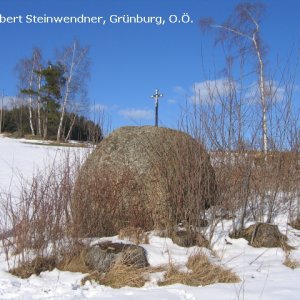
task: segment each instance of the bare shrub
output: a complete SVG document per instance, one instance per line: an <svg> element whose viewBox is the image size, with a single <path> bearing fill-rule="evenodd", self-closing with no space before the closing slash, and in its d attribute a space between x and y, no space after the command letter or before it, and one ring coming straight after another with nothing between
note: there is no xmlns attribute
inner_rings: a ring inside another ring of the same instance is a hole
<svg viewBox="0 0 300 300"><path fill-rule="evenodd" d="M257 224L261 222L272 223L279 212L287 212L287 208L293 203L297 197L298 184L299 176L296 166L296 153L275 151L271 152L266 156L260 152L256 151L240 151L236 153L214 153L216 178L220 194L220 204L237 217L233 221L233 232L238 232L244 229L245 222L249 220L254 220Z"/></svg>
<svg viewBox="0 0 300 300"><path fill-rule="evenodd" d="M3 210L2 213L6 215L6 227L10 229L6 233L7 237L3 236L11 243L6 243L7 251L15 253L16 265L25 270L29 274L26 270L34 270L39 267L41 260L54 258L59 262L61 255L76 244L76 239L71 238L72 221L70 211L70 206L74 185L75 175L81 163L80 158L70 150L66 150L60 161L54 161L45 174L38 173L33 176L32 180L28 179L24 182L30 182L30 185L23 184L19 200L10 196L1 201Z"/></svg>
<svg viewBox="0 0 300 300"><path fill-rule="evenodd" d="M299 161L299 117L294 98L295 87L294 83L299 57L295 63L291 63L292 54L289 55L285 63L276 66L268 80L260 82L261 86L265 85L265 94L260 91L259 86L249 86L248 76L252 71L252 64L248 65L246 61L247 51L237 52L226 43L222 43L226 64L219 74L218 70L213 78L209 78L205 81L195 84L194 93L183 109L179 126L181 130L188 133L196 139L202 142L211 154L219 195L217 214L222 217L232 216L233 231L243 230L247 221L274 223L279 212L289 214L290 223L300 217ZM209 28L213 24L204 19L204 27ZM226 32L226 28L219 25L220 32ZM222 215L218 212L226 210ZM280 88L283 92L278 94ZM260 133L263 128L263 134Z"/></svg>
<svg viewBox="0 0 300 300"><path fill-rule="evenodd" d="M138 244L148 244L149 242L149 238L148 233L143 230L143 229L139 227L128 226L119 230L119 238L125 240L127 240L133 243Z"/></svg>
<svg viewBox="0 0 300 300"><path fill-rule="evenodd" d="M188 120L181 123L182 130L187 131L198 140L206 141L208 147L211 151L212 164L215 170L215 176L218 189L219 200L216 209L216 215L225 218L232 216L233 232L238 232L243 230L247 221L253 221L257 224L261 222L273 223L278 213L287 213L292 224L299 214L299 199L296 204L299 194L299 154L296 148L290 148L285 139L290 139L292 145L295 137L285 131L281 131L282 136L278 136L278 140L273 139L273 149L266 154L256 149L255 124L249 123L247 129L243 128L247 123L247 119L238 119L239 115L246 105L237 98L229 98L237 92L233 89L228 95L222 98L218 91L213 91L207 86L211 98L209 103L203 103L200 97L191 105L187 104L185 113L189 116ZM273 120L278 126L284 122L294 122L290 115L284 121ZM252 142L247 145L240 137L247 135ZM249 108L249 116L244 115L251 118L251 108ZM220 105L220 109L216 110L216 105ZM228 88L236 88L229 84ZM214 218L210 218L210 223Z"/></svg>
<svg viewBox="0 0 300 300"><path fill-rule="evenodd" d="M61 258L58 264L57 263L57 268L63 271L75 272L88 273L90 272L90 270L86 264L85 261L86 254L87 250L86 247L78 246L80 247L73 248L72 251L65 252L61 254Z"/></svg>
<svg viewBox="0 0 300 300"><path fill-rule="evenodd" d="M296 197L296 192L298 189L298 184L299 176L296 166L297 154L293 152L277 151L269 152L267 156L258 153L253 157L253 161L251 183L250 189L252 194L252 200L250 203L250 208L253 219L257 222L273 223L274 217L285 207L283 206Z"/></svg>
<svg viewBox="0 0 300 300"><path fill-rule="evenodd" d="M29 278L32 274L38 275L42 272L46 271L50 271L54 269L56 266L56 259L52 257L40 257L38 256L31 261L21 263L19 266L10 270L10 273L19 277L24 278Z"/></svg>
<svg viewBox="0 0 300 300"><path fill-rule="evenodd" d="M82 182L80 178L76 181L77 186L76 191L76 201L72 202L73 231L75 236L108 236L116 234L120 229L129 226L137 228L139 227L150 231L153 227L153 222L151 219L151 215L146 206L139 198L143 191L143 185L138 183L134 178L132 171L128 168L119 168L118 178L108 171L104 172L103 170L95 169L86 175L90 180ZM130 202L126 202L122 201L123 197L132 190L137 192ZM86 191L88 191L89 199L85 199ZM128 188L124 190L124 185Z"/></svg>
<svg viewBox="0 0 300 300"><path fill-rule="evenodd" d="M210 156L204 153L205 151L202 145L194 140L189 141L182 139L177 139L172 149L168 149L163 140L158 141L161 145L160 149L156 149L162 159L157 163L157 176L160 177L168 192L167 204L168 212L168 222L165 227L170 233L174 232L175 228L178 224L183 223L187 230L195 232L201 227L203 219L205 219L205 210L218 202L217 195L217 186L215 180L215 175L214 170L210 164Z"/></svg>
<svg viewBox="0 0 300 300"><path fill-rule="evenodd" d="M251 188L250 190L252 172L251 165L251 161L246 153L245 154L239 153L233 153L217 152L213 154L214 164L216 179L218 185L220 201L220 205L226 212L220 215L221 218L232 216L236 216L239 218L232 218L233 224L233 231L243 228L247 218L249 209L248 207L251 196Z"/></svg>

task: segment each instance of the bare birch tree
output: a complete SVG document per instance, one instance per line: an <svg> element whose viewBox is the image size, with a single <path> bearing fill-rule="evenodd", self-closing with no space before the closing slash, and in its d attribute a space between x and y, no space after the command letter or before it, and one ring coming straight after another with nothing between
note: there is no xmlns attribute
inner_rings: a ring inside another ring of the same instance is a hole
<svg viewBox="0 0 300 300"><path fill-rule="evenodd" d="M37 132L40 137L41 135L41 130L40 107L40 102L38 98L34 92L38 87L39 77L35 71L41 69L41 64L42 56L40 48L34 48L31 58L25 58L20 61L17 65L15 69L18 75L19 82L19 86L21 93L26 95L28 98L29 121L30 125L31 133L34 137L35 133L33 117L33 109L36 105L38 112L38 125Z"/></svg>
<svg viewBox="0 0 300 300"><path fill-rule="evenodd" d="M57 132L57 141L60 141L62 137L62 132L64 119L66 110L71 101L74 105L74 107L79 107L75 102L80 98L80 94L85 93L85 84L86 80L89 76L89 64L88 55L89 47L82 47L76 39L71 46L66 48L60 53L58 53L58 60L61 64L65 66L65 74L66 82L63 96L61 106L60 116L60 120Z"/></svg>
<svg viewBox="0 0 300 300"><path fill-rule="evenodd" d="M42 79L40 73L43 67L42 62L42 54L40 49L36 48L35 47L34 55L36 70L34 70L39 72L35 72L35 80L37 88L37 90L40 90L41 86L41 81ZM41 99L39 95L37 95L37 124L37 132L38 136L42 137L42 132L41 111L41 105L42 107Z"/></svg>
<svg viewBox="0 0 300 300"><path fill-rule="evenodd" d="M260 34L260 24L263 12L264 12L264 6L259 3L241 3L236 6L232 15L222 24L215 24L212 18L207 18L200 20L200 24L203 29L216 29L218 32L218 37L216 41L227 41L234 45L239 47L239 50L248 51L255 55L257 63L257 69L259 92L262 114L262 140L264 153L267 154L268 150L268 136L267 113L267 101L266 80L264 54L264 49Z"/></svg>

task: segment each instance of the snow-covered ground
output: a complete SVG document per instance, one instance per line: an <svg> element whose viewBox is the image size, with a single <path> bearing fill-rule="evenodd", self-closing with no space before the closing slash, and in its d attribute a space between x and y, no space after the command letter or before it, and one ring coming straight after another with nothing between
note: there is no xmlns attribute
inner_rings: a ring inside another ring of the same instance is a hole
<svg viewBox="0 0 300 300"><path fill-rule="evenodd" d="M210 299L300 299L300 269L291 269L283 265L285 254L281 248L251 248L244 239L231 239L227 236L231 226L230 221L225 221L217 226L213 242L213 249L217 256L211 256L212 261L230 268L241 278L241 282L234 284L215 284L208 286L191 287L177 284L170 286L158 287L154 276L143 288L132 288L126 287L119 289L114 289L87 282L85 286L80 286L80 281L86 275L79 273L62 272L56 269L50 272L42 272L39 277L34 275L27 279L21 279L13 276L7 272L8 266L3 249L0 244L0 299L140 299L146 300L151 299L177 300ZM11 191L17 196L21 184L30 179L33 173L46 167L55 160L58 165L63 158L62 152L67 151L65 147L43 146L32 144L27 144L23 141L0 137L0 193ZM167 264L171 257L173 262L183 264L187 261L188 256L196 251L196 247L186 248L176 246L169 238L162 238L152 235L149 244L143 245L147 251L149 263L153 266ZM284 216L279 216L276 221L283 233L288 234L289 244L296 248L290 252L292 257L300 262L300 232L286 225L288 219ZM227 245L224 238L232 243ZM111 237L110 240L117 240L117 237ZM76 149L81 153L85 150Z"/></svg>
<svg viewBox="0 0 300 300"><path fill-rule="evenodd" d="M77 157L85 155L90 149L86 148L47 146L47 142L31 140L30 141L23 139L12 139L0 135L0 192L5 193L10 192L17 195L19 193L21 186L31 181L33 175L42 170L51 167L52 163L61 164L66 156L67 152L69 152L77 156Z"/></svg>

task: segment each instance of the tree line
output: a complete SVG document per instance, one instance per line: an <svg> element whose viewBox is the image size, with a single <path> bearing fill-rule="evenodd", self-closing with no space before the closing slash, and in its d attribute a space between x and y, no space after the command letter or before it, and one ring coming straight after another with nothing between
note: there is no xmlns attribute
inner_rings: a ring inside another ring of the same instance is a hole
<svg viewBox="0 0 300 300"><path fill-rule="evenodd" d="M75 40L70 46L57 50L54 61L44 59L41 49L34 47L31 56L20 60L15 67L15 71L18 81L18 88L19 94L4 107L2 100L1 110L0 131L15 132L19 137L27 134L45 139L54 139L58 141L68 141L69 139L98 141L102 139L102 130L99 124L90 120L84 116L88 107L86 82L89 77L90 62L88 56L89 48L81 46L79 42Z"/></svg>
<svg viewBox="0 0 300 300"><path fill-rule="evenodd" d="M97 124L83 116L77 115L73 113L66 112L65 115L62 130L64 138L64 141L72 140L98 142L103 138L101 127ZM2 132L10 133L17 137L22 137L26 135L31 135L30 121L29 116L28 107L27 105L17 104L16 106L8 108L3 108L2 115ZM60 115L58 110L49 113L48 126L48 139L55 140L56 138ZM38 125L37 111L35 108L32 112L32 125L37 128ZM37 134L36 137L40 137Z"/></svg>

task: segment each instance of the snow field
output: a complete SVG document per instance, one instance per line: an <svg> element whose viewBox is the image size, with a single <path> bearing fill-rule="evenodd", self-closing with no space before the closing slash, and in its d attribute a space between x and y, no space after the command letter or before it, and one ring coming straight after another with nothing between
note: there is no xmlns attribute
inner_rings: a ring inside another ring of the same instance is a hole
<svg viewBox="0 0 300 300"><path fill-rule="evenodd" d="M300 267L293 270L283 265L286 254L281 248L254 248L248 245L245 239L231 239L227 236L231 228L231 221L224 221L217 225L213 240L213 250L216 255L206 249L201 249L210 256L212 262L219 264L231 269L241 278L241 282L234 284L217 284L201 287L191 287L178 284L170 286L159 287L156 282L162 278L162 273L155 273L143 288L134 288L126 287L119 289L114 289L93 283L87 282L85 286L81 286L80 281L86 274L63 272L56 269L50 272L44 272L37 276L33 275L27 279L19 279L6 271L14 264L14 256L7 263L4 248L0 244L0 299L123 299L141 299L145 300L156 299L172 300L217 299L270 299L274 300L289 299L293 300L300 299ZM64 152L69 148L31 144L25 144L23 140L16 140L0 137L0 194L11 192L16 198L22 185L30 182L33 174L54 163L59 164L63 163ZM170 260L174 263L184 266L189 256L200 249L196 247L184 248L176 245L168 238L162 238L150 233L149 244L141 245L146 249L150 266L156 266L168 264ZM287 217L283 214L277 217L276 221L282 233L287 234L289 244L295 248L291 253L291 257L300 262L300 231L287 226ZM71 148L70 151L79 155L84 155L85 149L79 148ZM104 239L115 241L120 241L117 236ZM226 244L225 237L228 242L233 244Z"/></svg>

